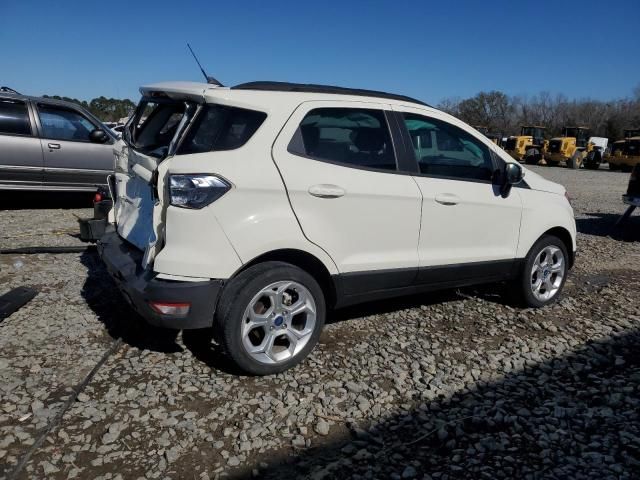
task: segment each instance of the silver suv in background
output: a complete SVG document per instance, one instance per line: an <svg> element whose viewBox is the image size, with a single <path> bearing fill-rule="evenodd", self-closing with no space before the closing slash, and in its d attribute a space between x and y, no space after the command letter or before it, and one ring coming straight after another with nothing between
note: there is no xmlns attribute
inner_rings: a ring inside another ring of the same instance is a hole
<svg viewBox="0 0 640 480"><path fill-rule="evenodd" d="M97 186L106 184L108 175L113 173L114 167L113 145L117 137L94 116L80 106L70 102L38 97L32 97L0 91L0 190L50 190L73 191L95 191Z"/></svg>

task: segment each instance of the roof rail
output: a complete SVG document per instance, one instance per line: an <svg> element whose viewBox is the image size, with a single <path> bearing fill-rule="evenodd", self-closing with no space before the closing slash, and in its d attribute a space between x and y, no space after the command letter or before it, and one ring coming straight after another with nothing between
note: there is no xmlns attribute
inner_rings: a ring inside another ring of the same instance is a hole
<svg viewBox="0 0 640 480"><path fill-rule="evenodd" d="M304 92L362 96L382 98L414 103L426 106L431 106L421 101L407 96L378 91L325 85L311 84L304 84L283 82L271 81L254 81L234 86L230 89L249 90L274 91L287 92Z"/></svg>

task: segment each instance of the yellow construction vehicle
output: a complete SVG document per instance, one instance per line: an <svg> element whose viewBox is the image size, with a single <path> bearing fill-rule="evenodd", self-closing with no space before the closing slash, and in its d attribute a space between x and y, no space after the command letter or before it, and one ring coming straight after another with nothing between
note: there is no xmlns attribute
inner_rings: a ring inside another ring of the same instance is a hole
<svg viewBox="0 0 640 480"><path fill-rule="evenodd" d="M624 139L614 142L612 146L611 153L604 158L608 161L610 170L614 170L631 171L636 164L640 164L640 127L633 129L628 129L624 130Z"/></svg>
<svg viewBox="0 0 640 480"><path fill-rule="evenodd" d="M474 126L475 129L484 135L489 139L495 144L499 146L501 146L501 135L495 133L491 133L489 132L489 128L486 126Z"/></svg>
<svg viewBox="0 0 640 480"><path fill-rule="evenodd" d="M594 144L589 141L589 129L586 127L564 127L562 137L556 137L551 139L545 156L545 160L548 165L555 166L564 161L568 168L576 169L580 168L587 155L594 149Z"/></svg>
<svg viewBox="0 0 640 480"><path fill-rule="evenodd" d="M542 126L530 125L521 126L521 134L518 136L512 136L507 139L505 146L505 150L516 160L530 164L536 164L543 160L548 146L548 141L544 138L546 128Z"/></svg>

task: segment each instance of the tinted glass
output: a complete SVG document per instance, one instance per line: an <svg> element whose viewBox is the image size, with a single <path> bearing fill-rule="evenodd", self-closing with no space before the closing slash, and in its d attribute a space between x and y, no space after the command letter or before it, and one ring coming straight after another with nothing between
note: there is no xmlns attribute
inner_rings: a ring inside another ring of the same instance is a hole
<svg viewBox="0 0 640 480"><path fill-rule="evenodd" d="M26 104L24 102L9 100L0 100L0 133L8 134L29 135L31 134L31 128Z"/></svg>
<svg viewBox="0 0 640 480"><path fill-rule="evenodd" d="M44 137L51 139L74 141L89 141L89 133L96 128L89 120L77 112L73 110L44 105L38 105L40 120Z"/></svg>
<svg viewBox="0 0 640 480"><path fill-rule="evenodd" d="M404 117L405 123L411 137L414 151L421 173L429 175L463 179L490 180L493 174L493 165L490 152L487 147L474 137L463 130L446 122L422 116L405 113Z"/></svg>
<svg viewBox="0 0 640 480"><path fill-rule="evenodd" d="M200 153L204 152L236 149L244 145L254 134L266 118L266 113L251 110L213 105L206 105L195 120L194 124L183 141L178 153L183 154Z"/></svg>
<svg viewBox="0 0 640 480"><path fill-rule="evenodd" d="M295 136L289 146L289 151L295 154L304 155L316 159L325 160L347 165L387 170L396 170L396 163L389 131L383 112L378 110L342 108L322 108L312 110L307 114L301 123Z"/></svg>

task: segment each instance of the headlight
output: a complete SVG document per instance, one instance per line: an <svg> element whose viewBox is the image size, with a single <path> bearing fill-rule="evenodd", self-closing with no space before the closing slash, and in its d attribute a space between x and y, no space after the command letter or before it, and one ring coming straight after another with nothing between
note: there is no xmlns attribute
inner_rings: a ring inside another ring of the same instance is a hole
<svg viewBox="0 0 640 480"><path fill-rule="evenodd" d="M183 174L179 175L169 175L170 204L182 208L200 209L210 204L222 196L231 188L230 184L223 179L214 175L202 174Z"/></svg>

